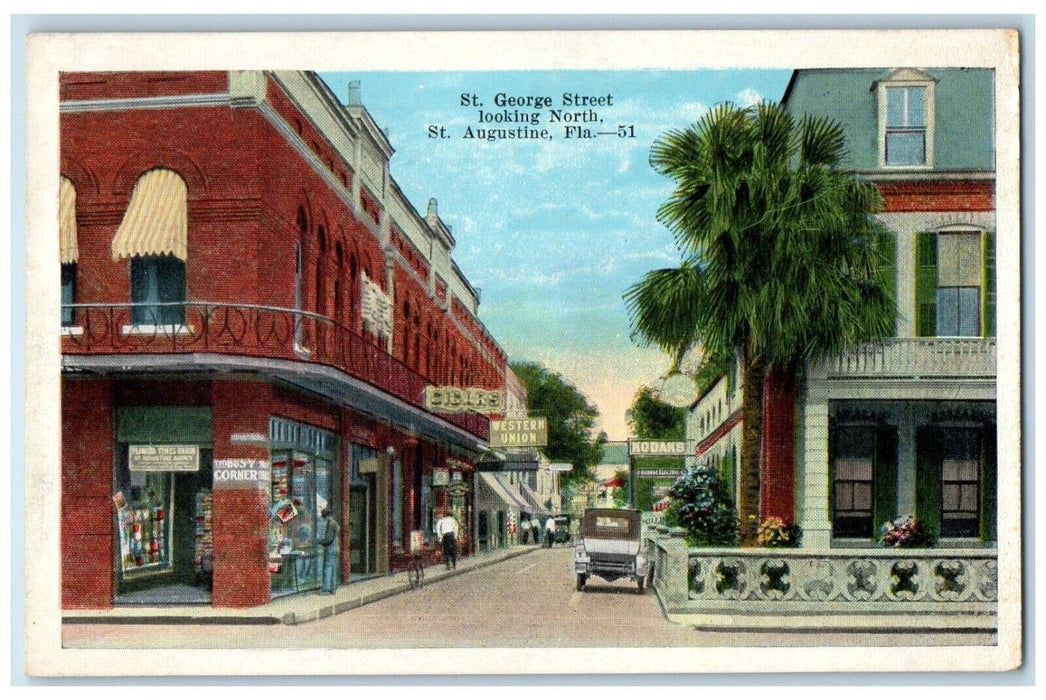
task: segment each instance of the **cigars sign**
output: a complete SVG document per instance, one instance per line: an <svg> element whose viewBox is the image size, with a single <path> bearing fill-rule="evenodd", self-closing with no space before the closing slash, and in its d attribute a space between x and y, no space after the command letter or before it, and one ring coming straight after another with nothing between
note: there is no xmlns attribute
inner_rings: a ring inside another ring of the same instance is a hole
<svg viewBox="0 0 1046 700"><path fill-rule="evenodd" d="M469 411L484 414L499 414L504 413L503 392L496 390L488 390L480 388L468 388L427 386L424 391L423 404L425 409L439 413L457 413Z"/></svg>

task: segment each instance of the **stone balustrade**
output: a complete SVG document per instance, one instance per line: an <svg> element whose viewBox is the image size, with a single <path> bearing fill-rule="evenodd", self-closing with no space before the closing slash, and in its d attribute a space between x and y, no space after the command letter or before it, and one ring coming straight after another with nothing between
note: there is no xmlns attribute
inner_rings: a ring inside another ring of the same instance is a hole
<svg viewBox="0 0 1046 700"><path fill-rule="evenodd" d="M822 362L810 365L813 378L855 378L868 376L906 378L965 377L994 377L996 373L996 340L992 338L894 338L858 347Z"/></svg>

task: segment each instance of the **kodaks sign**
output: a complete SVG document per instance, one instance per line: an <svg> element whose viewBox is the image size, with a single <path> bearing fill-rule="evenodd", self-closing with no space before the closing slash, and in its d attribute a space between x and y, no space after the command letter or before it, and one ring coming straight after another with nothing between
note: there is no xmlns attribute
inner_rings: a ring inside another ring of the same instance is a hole
<svg viewBox="0 0 1046 700"><path fill-rule="evenodd" d="M686 456L690 454L688 442L686 441L629 440L629 456Z"/></svg>
<svg viewBox="0 0 1046 700"><path fill-rule="evenodd" d="M492 448L507 447L542 447L547 446L547 420L543 417L539 418L520 419L499 421L491 421L489 443Z"/></svg>

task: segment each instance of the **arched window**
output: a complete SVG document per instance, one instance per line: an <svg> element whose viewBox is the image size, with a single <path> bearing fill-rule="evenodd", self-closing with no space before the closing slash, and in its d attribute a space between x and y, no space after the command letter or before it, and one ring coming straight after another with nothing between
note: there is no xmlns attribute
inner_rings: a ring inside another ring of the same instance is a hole
<svg viewBox="0 0 1046 700"><path fill-rule="evenodd" d="M186 291L187 225L187 188L184 180L174 171L162 167L144 172L135 183L127 209L113 239L112 252L114 260L130 258L131 317L133 324L171 325L184 323Z"/></svg>

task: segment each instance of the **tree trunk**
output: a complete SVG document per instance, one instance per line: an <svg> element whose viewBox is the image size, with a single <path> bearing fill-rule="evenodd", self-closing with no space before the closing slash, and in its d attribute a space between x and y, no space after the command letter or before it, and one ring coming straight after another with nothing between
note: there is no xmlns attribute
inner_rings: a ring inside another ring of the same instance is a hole
<svg viewBox="0 0 1046 700"><path fill-rule="evenodd" d="M739 459L738 488L738 501L737 508L740 521L740 546L755 546L758 527L760 484L760 457L762 442L762 415L766 369L765 361L753 360L746 357L742 369L743 376L742 399L742 436Z"/></svg>

